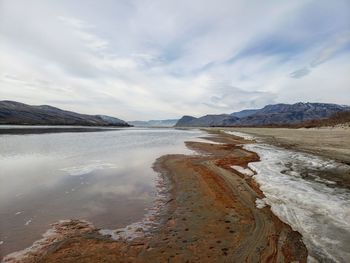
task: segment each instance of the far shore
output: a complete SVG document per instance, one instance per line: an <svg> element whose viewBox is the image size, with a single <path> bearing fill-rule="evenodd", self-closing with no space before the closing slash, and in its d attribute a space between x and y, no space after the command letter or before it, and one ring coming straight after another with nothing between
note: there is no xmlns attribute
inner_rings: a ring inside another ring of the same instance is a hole
<svg viewBox="0 0 350 263"><path fill-rule="evenodd" d="M0 125L0 135L12 135L29 134L33 134L56 133L79 132L93 132L114 131L120 129L131 128L124 126L60 126L54 125L50 126L44 125L46 126L35 125L37 126L31 125L26 126L22 125Z"/></svg>

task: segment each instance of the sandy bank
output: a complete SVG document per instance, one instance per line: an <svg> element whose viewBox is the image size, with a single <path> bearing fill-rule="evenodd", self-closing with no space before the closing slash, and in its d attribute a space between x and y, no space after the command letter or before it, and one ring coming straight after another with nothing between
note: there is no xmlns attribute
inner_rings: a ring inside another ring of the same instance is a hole
<svg viewBox="0 0 350 263"><path fill-rule="evenodd" d="M131 240L120 239L114 240L107 236L103 236L93 227L83 222L74 221L57 226L56 234L52 235L38 249L24 254L19 262L294 262L306 262L307 250L301 240L301 235L279 220L271 211L268 206L260 209L256 207L256 200L264 196L251 177L233 170L230 166L235 165L246 167L250 161L257 161L259 157L255 153L244 150L238 145L246 142L240 138L223 134L214 134L209 138L216 143L187 142L187 146L200 154L191 156L181 155L167 155L160 158L154 163L154 169L160 174L167 190L167 198L155 220L159 225L148 233ZM16 262L16 258L8 257L4 262Z"/></svg>
<svg viewBox="0 0 350 263"><path fill-rule="evenodd" d="M247 133L263 138L268 143L288 148L307 152L333 159L349 164L350 164L350 128L331 128L299 129L277 128L224 128L220 130L229 130Z"/></svg>

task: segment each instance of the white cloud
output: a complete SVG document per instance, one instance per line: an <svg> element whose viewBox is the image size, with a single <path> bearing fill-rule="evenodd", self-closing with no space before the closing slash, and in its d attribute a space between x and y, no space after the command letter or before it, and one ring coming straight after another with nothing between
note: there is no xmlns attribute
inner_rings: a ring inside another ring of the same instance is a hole
<svg viewBox="0 0 350 263"><path fill-rule="evenodd" d="M347 2L310 1L298 2L275 1L253 2L224 0L218 1L166 1L162 0L144 1L102 1L97 3L74 1L50 1L36 0L29 2L17 0L2 0L0 9L0 97L32 104L49 104L78 112L107 114L129 120L138 119L174 118L186 114L201 115L209 113L230 112L248 107L260 107L267 103L314 99L350 104L350 99L343 95L345 82L349 83L349 77L345 72L350 71L349 60L340 59L349 54L349 35L347 30L350 13ZM332 88L332 97L326 93ZM315 97L315 89L320 90Z"/></svg>
<svg viewBox="0 0 350 263"><path fill-rule="evenodd" d="M322 49L318 55L310 64L313 68L325 62L331 58L336 52L342 48L347 45L349 46L350 44L350 32L345 32L347 33L342 34L337 37L329 44L323 49Z"/></svg>

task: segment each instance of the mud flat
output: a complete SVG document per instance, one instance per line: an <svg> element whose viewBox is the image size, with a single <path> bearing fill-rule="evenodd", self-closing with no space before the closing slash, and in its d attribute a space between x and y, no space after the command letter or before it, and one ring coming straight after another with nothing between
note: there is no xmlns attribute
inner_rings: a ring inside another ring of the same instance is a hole
<svg viewBox="0 0 350 263"><path fill-rule="evenodd" d="M300 234L284 223L271 212L269 206L260 205L258 201L265 197L251 176L243 173L249 162L258 161L259 157L256 153L243 149L241 145L247 143L244 139L226 134L213 132L208 139L214 142L187 142L186 146L198 153L193 155L168 155L160 157L154 164L155 171L159 172L165 197L162 204L158 206L158 213L154 215L152 227L135 229L132 235L124 235L125 230L105 232L111 235L102 235L100 231L87 222L74 220L57 223L47 234L30 249L4 257L4 262L306 262L308 253ZM231 166L243 167L240 173Z"/></svg>
<svg viewBox="0 0 350 263"><path fill-rule="evenodd" d="M350 164L350 127L338 127L336 128L326 127L324 128L299 129L277 128L225 128L220 130L236 131L251 134L260 137L267 143L291 149L299 150L337 160L345 163Z"/></svg>

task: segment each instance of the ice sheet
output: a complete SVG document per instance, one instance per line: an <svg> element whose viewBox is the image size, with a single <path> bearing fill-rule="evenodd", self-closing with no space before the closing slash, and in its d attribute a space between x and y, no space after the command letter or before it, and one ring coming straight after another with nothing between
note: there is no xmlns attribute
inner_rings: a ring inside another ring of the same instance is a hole
<svg viewBox="0 0 350 263"><path fill-rule="evenodd" d="M310 255L309 261L332 262L350 262L350 191L346 189L334 186L335 182L320 177L320 175L330 169L337 170L341 173L350 171L350 167L346 165L312 155L284 149L273 146L260 143L244 144L245 149L256 152L260 157L261 161L248 164L248 167L257 172L253 177L259 184L261 189L266 197L264 201L271 206L272 211L282 220L291 225L293 229L300 232L307 247ZM260 206L260 200L256 203Z"/></svg>

